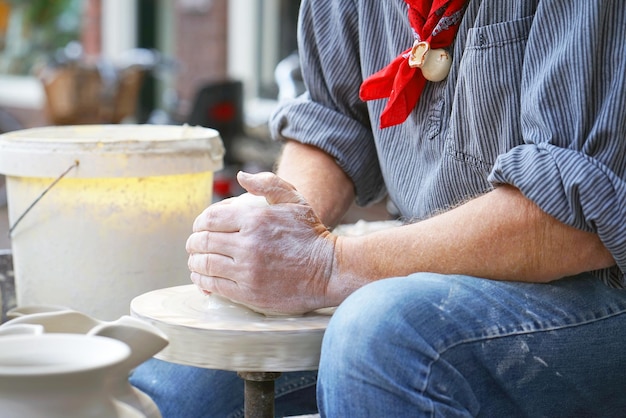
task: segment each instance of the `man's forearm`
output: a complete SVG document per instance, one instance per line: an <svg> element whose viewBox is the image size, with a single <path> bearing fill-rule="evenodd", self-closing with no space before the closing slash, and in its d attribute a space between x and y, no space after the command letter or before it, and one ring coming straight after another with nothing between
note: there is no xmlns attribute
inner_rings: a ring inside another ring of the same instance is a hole
<svg viewBox="0 0 626 418"><path fill-rule="evenodd" d="M402 276L415 272L433 272L447 274L461 274L503 280L545 282L587 271L608 267L614 264L614 259L595 234L584 232L563 224L545 213L513 187L503 186L447 212L417 223L357 238L338 238L336 280L329 288L330 293L339 299L353 290L369 281L392 276Z"/></svg>
<svg viewBox="0 0 626 418"><path fill-rule="evenodd" d="M334 158L317 148L290 140L285 145L276 171L277 175L293 185L305 198L313 208L324 224L328 226L335 226L350 206L354 199L354 188L350 179L335 162Z"/></svg>

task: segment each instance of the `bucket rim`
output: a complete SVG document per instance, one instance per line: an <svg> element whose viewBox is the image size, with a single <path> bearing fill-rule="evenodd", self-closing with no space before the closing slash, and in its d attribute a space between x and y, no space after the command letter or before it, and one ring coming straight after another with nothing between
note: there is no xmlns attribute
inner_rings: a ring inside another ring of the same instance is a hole
<svg viewBox="0 0 626 418"><path fill-rule="evenodd" d="M41 147L49 146L58 149L74 149L78 151L96 149L100 152L116 151L123 149L127 152L144 152L150 149L163 149L170 148L174 151L179 151L186 148L194 148L198 145L205 147L208 139L219 138L219 132L215 129L199 126L179 125L124 124L112 125L81 125L47 126L29 128L8 132L0 135L0 148L10 148L15 151L23 147L25 151L32 152L32 144Z"/></svg>
<svg viewBox="0 0 626 418"><path fill-rule="evenodd" d="M123 124L121 125L82 125L50 126L31 128L10 132L0 135L0 173L11 176L56 178L72 165L81 166L71 173L71 177L124 177L196 173L204 171L216 171L222 168L225 149L218 130L199 126L178 125Z"/></svg>

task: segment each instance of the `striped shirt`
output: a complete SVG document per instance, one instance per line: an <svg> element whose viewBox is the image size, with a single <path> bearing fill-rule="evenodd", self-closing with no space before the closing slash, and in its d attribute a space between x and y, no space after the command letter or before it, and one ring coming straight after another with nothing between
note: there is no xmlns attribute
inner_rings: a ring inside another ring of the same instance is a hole
<svg viewBox="0 0 626 418"><path fill-rule="evenodd" d="M613 255L619 267L594 272L612 286L621 286L626 263L626 8L617 0L521 0L470 0L452 49L453 65L445 81L428 83L415 110L403 124L379 130L379 116L387 101L381 99L365 103L357 96L362 80L385 66L414 42L403 0L303 0L299 26L299 47L303 75L308 91L298 99L281 103L270 123L273 136L278 139L290 138L319 147L332 155L354 182L358 204L365 205L388 195L405 218L422 219L492 190L497 183L513 185L550 215L575 228L596 233Z"/></svg>

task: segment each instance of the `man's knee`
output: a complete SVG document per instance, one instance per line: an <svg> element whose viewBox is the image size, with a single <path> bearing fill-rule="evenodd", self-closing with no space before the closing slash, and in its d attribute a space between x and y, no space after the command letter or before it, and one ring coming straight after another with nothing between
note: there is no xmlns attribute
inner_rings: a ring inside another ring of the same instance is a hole
<svg viewBox="0 0 626 418"><path fill-rule="evenodd" d="M393 296L394 283L401 279L385 279L370 284L356 291L342 303L333 316L326 331L325 341L333 346L333 351L345 349L352 352L357 346L362 345L368 348L373 341L387 341L386 334L391 331L392 324L396 322L394 317L401 314L403 302Z"/></svg>
<svg viewBox="0 0 626 418"><path fill-rule="evenodd" d="M358 290L345 300L333 315L325 334L323 351L336 358L345 355L352 361L357 361L366 353L370 356L381 355L386 356L385 345L400 343L399 339L410 338L415 341L415 333L420 331L420 324L406 323L413 317L419 317L422 324L432 323L426 318L438 314L437 304L428 301L432 299L436 300L441 298L440 294L448 294L447 286L434 284L440 281L445 284L443 276L434 279L430 273L422 273L408 277L393 278L376 281ZM407 326L409 326L411 335L407 335ZM420 290L420 282L425 286Z"/></svg>
<svg viewBox="0 0 626 418"><path fill-rule="evenodd" d="M442 343L442 329L452 332L463 325L463 318L459 318L460 310L464 310L470 299L476 301L473 286L466 283L481 280L463 276L450 276L428 273L417 273L406 277L393 278L376 281L358 290L345 300L337 310L330 322L324 338L323 354L327 352L335 358L344 354L351 359L360 357L355 353L368 352L371 356L380 351L380 355L387 355L385 345L409 343L413 345L424 345L423 349L428 351Z"/></svg>

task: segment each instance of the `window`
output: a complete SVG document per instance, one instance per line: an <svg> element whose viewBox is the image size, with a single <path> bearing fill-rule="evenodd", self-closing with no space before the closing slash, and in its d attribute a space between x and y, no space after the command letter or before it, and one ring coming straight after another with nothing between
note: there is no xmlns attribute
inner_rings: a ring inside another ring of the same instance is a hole
<svg viewBox="0 0 626 418"><path fill-rule="evenodd" d="M0 0L0 106L36 110L42 109L45 97L41 83L33 72L34 66L49 60L54 52L64 47L71 41L80 39L84 15L89 0ZM134 46L134 27L132 23L135 18L135 0L104 0L101 2L102 12L101 21L94 30L99 31L102 23L101 41L98 36L98 45L102 47L102 53L110 56Z"/></svg>
<svg viewBox="0 0 626 418"><path fill-rule="evenodd" d="M48 59L57 48L64 47L70 40L79 39L81 11L83 0L0 0L0 106L7 106L33 109L41 108L44 98L42 87L33 74L33 67Z"/></svg>
<svg viewBox="0 0 626 418"><path fill-rule="evenodd" d="M300 1L294 0L229 0L229 73L232 77L245 81L247 98L276 99L278 94L278 89L275 80L275 69L280 61L297 51L296 28ZM250 28L244 31L240 28Z"/></svg>
<svg viewBox="0 0 626 418"><path fill-rule="evenodd" d="M50 59L56 50L65 46L70 42L79 38L82 0L0 0L0 74L19 75L27 75L31 74L35 66Z"/></svg>

